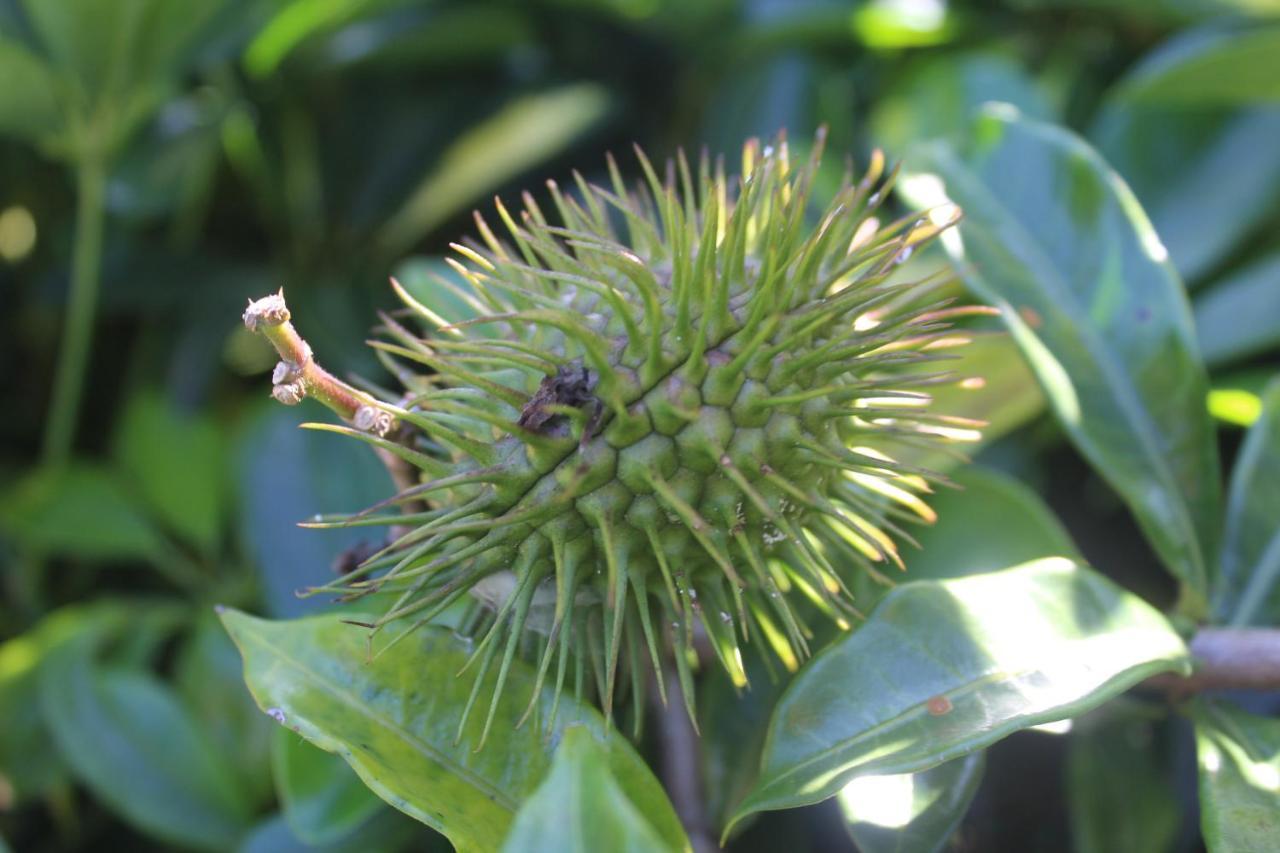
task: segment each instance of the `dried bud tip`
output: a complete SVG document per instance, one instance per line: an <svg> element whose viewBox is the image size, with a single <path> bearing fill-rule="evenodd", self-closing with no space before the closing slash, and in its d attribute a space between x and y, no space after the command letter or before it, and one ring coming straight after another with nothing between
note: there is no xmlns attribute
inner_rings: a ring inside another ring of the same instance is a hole
<svg viewBox="0 0 1280 853"><path fill-rule="evenodd" d="M262 298L255 301L251 300L243 315L245 326L251 331L256 331L260 325L277 326L287 322L290 318L290 314L283 297L283 290L276 293Z"/></svg>

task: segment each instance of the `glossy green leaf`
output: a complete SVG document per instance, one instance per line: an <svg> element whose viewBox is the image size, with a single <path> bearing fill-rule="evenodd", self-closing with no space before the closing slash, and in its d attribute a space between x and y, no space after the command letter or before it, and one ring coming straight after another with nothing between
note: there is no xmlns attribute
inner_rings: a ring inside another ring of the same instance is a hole
<svg viewBox="0 0 1280 853"><path fill-rule="evenodd" d="M273 773L284 816L294 833L304 842L317 845L334 842L350 833L385 806L362 782L341 758L316 748L288 729L277 727L273 732L271 747Z"/></svg>
<svg viewBox="0 0 1280 853"><path fill-rule="evenodd" d="M978 789L983 775L985 753L977 752L918 773L883 776L858 776L844 786L838 796L851 835L861 853L936 853L943 848L962 820Z"/></svg>
<svg viewBox="0 0 1280 853"><path fill-rule="evenodd" d="M1243 103L1280 100L1280 25L1251 23L1232 28L1217 26L1187 32L1167 42L1143 61L1126 79L1121 90L1122 95L1135 100L1158 101L1183 105L1210 103Z"/></svg>
<svg viewBox="0 0 1280 853"><path fill-rule="evenodd" d="M913 142L949 135L964 128L983 104L993 101L1011 104L1030 117L1049 120L1053 112L1043 92L1015 59L999 52L974 52L928 58L915 65L901 80L882 95L871 116L872 138L887 151L902 151Z"/></svg>
<svg viewBox="0 0 1280 853"><path fill-rule="evenodd" d="M1166 721L1139 707L1122 708L1118 701L1078 721L1069 740L1066 781L1072 836L1076 853L1164 853L1174 848L1183 810L1172 784L1174 776Z"/></svg>
<svg viewBox="0 0 1280 853"><path fill-rule="evenodd" d="M340 839L321 845L309 844L296 836L282 814L275 814L259 822L244 838L236 849L237 853L403 853L410 850L420 853L449 853L451 848L447 841L406 816L391 809L386 809L350 834Z"/></svg>
<svg viewBox="0 0 1280 853"><path fill-rule="evenodd" d="M1273 849L1280 834L1280 720L1256 716L1225 704L1201 703L1194 712L1200 784L1201 826L1209 853L1251 853Z"/></svg>
<svg viewBox="0 0 1280 853"><path fill-rule="evenodd" d="M66 766L59 756L40 708L39 689L41 667L60 648L86 632L96 633L105 624L120 625L123 621L122 608L113 602L101 601L91 605L73 605L54 611L27 632L0 644L0 719L5 721L0 728L0 788L7 789L11 801L15 806L42 795L66 780Z"/></svg>
<svg viewBox="0 0 1280 853"><path fill-rule="evenodd" d="M1021 119L1005 109L987 111L957 148L941 141L920 148L910 164L918 173L907 183L914 200L929 205L953 201L965 211L964 222L943 241L973 292L998 307L1040 381L1067 433L1096 470L1125 500L1165 565L1197 595L1204 596L1218 534L1220 496L1217 450L1212 422L1204 405L1209 385L1196 348L1190 313L1182 285L1154 231L1128 189L1088 145L1065 130Z"/></svg>
<svg viewBox="0 0 1280 853"><path fill-rule="evenodd" d="M1233 625L1275 625L1280 618L1280 523L1277 519L1277 509L1280 505L1280 381L1273 381L1264 394L1262 413L1249 431L1237 459L1230 486L1219 572L1213 598L1215 615L1220 622Z"/></svg>
<svg viewBox="0 0 1280 853"><path fill-rule="evenodd" d="M300 424L315 417L322 409L308 409L309 403L291 410L275 405L265 406L250 419L238 451L239 527L249 555L259 569L266 605L274 615L288 616L314 611L328 604L321 598L300 599L295 591L331 578L330 567L335 555L346 549L377 541L382 532L361 528L318 532L297 527L297 523L320 513L359 511L386 497L393 487L385 468L368 448L332 435L297 429Z"/></svg>
<svg viewBox="0 0 1280 853"><path fill-rule="evenodd" d="M559 152L603 118L609 106L607 94L599 86L583 83L516 98L484 121L460 134L403 205L382 228L381 239L390 250L401 251L481 196Z"/></svg>
<svg viewBox="0 0 1280 853"><path fill-rule="evenodd" d="M539 853L552 850L564 853L590 853L594 851L669 851L687 849L687 843L674 844L650 823L640 804L632 802L613 776L608 754L588 729L574 725L565 730L546 779L520 807L503 848L504 853Z"/></svg>
<svg viewBox="0 0 1280 853"><path fill-rule="evenodd" d="M198 616L186 635L174 661L172 682L199 727L234 768L238 782L248 800L256 804L270 803L275 797L270 759L270 745L276 726L261 714L243 681L242 666L238 652L210 608Z"/></svg>
<svg viewBox="0 0 1280 853"><path fill-rule="evenodd" d="M814 803L833 795L857 774L889 775L919 772L979 750L1022 728L1075 716L1110 699L1153 673L1188 669L1185 646L1166 620L1147 604L1086 567L1062 558L1049 558L997 572L954 580L907 583L890 592L861 626L812 659L793 680L774 710L759 779L734 816L735 822L754 812Z"/></svg>
<svg viewBox="0 0 1280 853"><path fill-rule="evenodd" d="M128 402L116 437L115 452L122 469L150 511L181 537L207 554L213 554L217 547L223 521L225 461L218 428L208 416L182 415L165 399L150 393L141 393Z"/></svg>
<svg viewBox="0 0 1280 853"><path fill-rule="evenodd" d="M0 134L10 134L35 142L48 140L63 129L63 119L59 107L59 84L53 71L45 62L13 39L0 37L0 78L4 83L0 88Z"/></svg>
<svg viewBox="0 0 1280 853"><path fill-rule="evenodd" d="M970 465L951 473L951 478L960 488L939 490L928 502L939 518L933 525L913 529L912 534L920 544L920 550L909 549L903 554L907 569L906 580L954 578L993 571L1044 557L1056 556L1078 558L1079 552L1065 528L1036 492L1012 477L992 469Z"/></svg>
<svg viewBox="0 0 1280 853"><path fill-rule="evenodd" d="M164 540L147 515L123 486L115 472L87 464L74 464L64 469L39 469L31 473L0 498L0 528L22 546L37 553L65 555L94 559L113 560L158 558L165 550Z"/></svg>
<svg viewBox="0 0 1280 853"><path fill-rule="evenodd" d="M456 675L469 657L470 643L445 629L428 625L370 660L364 632L328 614L289 622L270 622L227 609L222 620L243 654L247 681L259 705L281 723L323 749L342 755L371 789L390 804L445 834L461 850L492 850L501 844L517 810L545 775L565 727L578 722L604 741L613 777L666 841L679 847L684 833L663 792L624 737L607 729L598 712L563 695L554 725L546 725L554 696L549 684L538 698L536 716L516 730L534 682L532 671L513 663L486 746L476 750L485 715L471 714L460 741L455 738L473 681Z"/></svg>
<svg viewBox="0 0 1280 853"><path fill-rule="evenodd" d="M1193 283L1202 278L1244 241L1273 209L1275 195L1280 189L1280 147L1271 144L1280 134L1280 107L1244 109L1218 108L1186 109L1134 102L1123 98L1107 100L1089 136L1137 196L1182 276Z"/></svg>
<svg viewBox="0 0 1280 853"><path fill-rule="evenodd" d="M79 645L65 651L41 674L41 706L63 759L98 798L134 826L157 838L196 849L223 850L232 847L250 823L251 807L237 783L233 770L168 687L143 670L120 667L99 667L93 663L87 649Z"/></svg>
<svg viewBox="0 0 1280 853"><path fill-rule="evenodd" d="M1046 400L1023 354L1011 336L1003 333L973 333L969 344L956 351L954 360L948 363L948 369L956 374L958 381L931 390L934 409L948 415L982 421L981 438L975 442L968 442L962 447L971 457L982 447L1030 422L1046 409ZM948 473L962 464L953 454L921 448L898 454L905 462L942 473Z"/></svg>
<svg viewBox="0 0 1280 853"><path fill-rule="evenodd" d="M1276 252L1224 277L1205 292L1198 295L1194 302L1194 316L1201 349L1208 365L1215 366L1246 358L1280 346L1280 252Z"/></svg>

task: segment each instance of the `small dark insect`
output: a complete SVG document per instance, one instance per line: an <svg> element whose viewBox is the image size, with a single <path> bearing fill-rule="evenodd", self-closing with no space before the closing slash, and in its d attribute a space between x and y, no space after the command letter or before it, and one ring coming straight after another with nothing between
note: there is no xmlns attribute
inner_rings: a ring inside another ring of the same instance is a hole
<svg viewBox="0 0 1280 853"><path fill-rule="evenodd" d="M595 407L582 439L584 444L589 439L599 419L601 408L591 389L591 379L589 371L582 365L576 363L560 367L555 375L543 377L538 389L523 408L517 424L533 432L543 432L551 421L560 416L551 406L566 406L578 408L591 404Z"/></svg>

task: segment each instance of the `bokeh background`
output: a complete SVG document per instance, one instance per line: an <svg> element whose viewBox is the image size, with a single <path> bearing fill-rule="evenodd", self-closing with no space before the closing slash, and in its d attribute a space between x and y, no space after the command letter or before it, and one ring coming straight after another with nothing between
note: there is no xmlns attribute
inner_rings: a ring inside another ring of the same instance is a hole
<svg viewBox="0 0 1280 853"><path fill-rule="evenodd" d="M372 798L324 754L280 739L246 696L235 651L211 616L217 602L283 618L327 605L294 591L321 578L359 532L309 532L293 525L314 513L358 509L391 492L384 469L357 443L294 428L324 414L310 404L288 410L267 398L274 355L239 323L245 300L285 287L297 323L330 370L387 381L364 342L377 309L392 306L391 273L425 301L448 244L470 230L470 210L552 179L571 185L573 167L596 180L611 150L633 174L632 143L663 159L680 147L732 155L746 137L786 133L802 149L820 124L829 127L833 182L845 155L863 163L876 145L909 164L911 144L956 131L982 103L998 100L1087 137L1132 186L1191 290L1229 454L1280 343L1280 101L1195 94L1213 64L1151 89L1151 75L1212 39L1247 39L1279 12L1269 0L402 0L0 0L0 781L0 847L34 851L107 849L398 850L448 846ZM1093 565L1162 606L1174 593L1116 497L1065 444L1012 348L989 362L998 428L978 459L1045 497ZM975 805L954 843L960 849L1072 849L1071 758L1053 735L1026 732L997 746ZM765 817L735 849L851 850L835 804ZM997 506L950 498L953 522L937 534L940 549L971 548ZM1181 781L1171 849L1196 849L1193 760L1168 777ZM60 352L87 345L82 387L55 404ZM287 797L337 819L319 825L282 817ZM1257 50L1258 74L1278 79L1280 38ZM911 261L925 270L943 261L928 255Z"/></svg>

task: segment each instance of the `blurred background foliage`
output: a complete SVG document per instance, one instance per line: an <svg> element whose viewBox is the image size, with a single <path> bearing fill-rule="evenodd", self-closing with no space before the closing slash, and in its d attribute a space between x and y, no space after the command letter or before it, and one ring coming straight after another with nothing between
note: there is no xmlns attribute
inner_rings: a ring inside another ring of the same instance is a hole
<svg viewBox="0 0 1280 853"><path fill-rule="evenodd" d="M682 146L732 153L745 137L786 130L801 146L824 123L833 149L863 162L875 145L897 158L914 143L953 132L988 100L1083 134L1131 184L1190 290L1228 454L1258 412L1258 390L1276 367L1280 330L1280 29L1271 0L866 0L0 0L0 535L0 846L29 851L88 849L394 850L448 845L375 799L339 761L274 728L247 697L236 652L212 616L215 602L288 617L325 604L293 593L322 575L359 532L303 532L294 523L315 513L356 509L390 493L386 472L356 443L294 428L310 415L270 404L265 377L275 358L237 322L246 299L286 286L297 321L329 368L385 380L363 340L377 308L390 306L389 273L428 302L427 274L491 196L602 173L606 150L625 156L634 142L661 158ZM1162 606L1175 591L1115 495L1064 441L1014 348L990 337L965 366L988 378L977 411L994 425L964 494L946 495L913 570L930 577L990 569L1040 555L1042 544L1007 535L1032 528ZM1093 785L1118 754L1097 739L1071 751L1053 736L1027 732L996 747L957 842L964 849L1097 849ZM738 849L834 849L851 844L836 803L766 816L734 843ZM1184 750L1168 796L1153 796L1144 850L1196 848L1193 758ZM716 810L731 796L741 744L727 735L706 742ZM749 734L767 695L722 712ZM939 252L911 260L916 269L943 263Z"/></svg>

